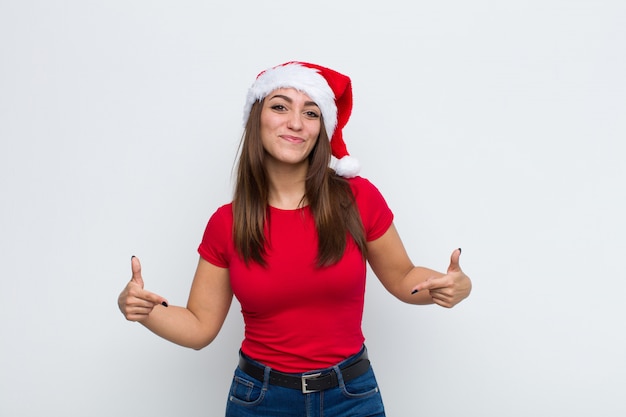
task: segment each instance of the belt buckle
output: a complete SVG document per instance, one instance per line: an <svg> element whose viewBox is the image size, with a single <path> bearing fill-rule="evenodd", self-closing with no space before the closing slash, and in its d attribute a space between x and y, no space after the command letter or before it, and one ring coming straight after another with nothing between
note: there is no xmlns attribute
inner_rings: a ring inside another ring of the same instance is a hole
<svg viewBox="0 0 626 417"><path fill-rule="evenodd" d="M310 379L315 378L321 376L321 372L319 373L303 375L301 377L302 389L302 393L305 394L317 392L320 390L309 390L307 386L307 381Z"/></svg>

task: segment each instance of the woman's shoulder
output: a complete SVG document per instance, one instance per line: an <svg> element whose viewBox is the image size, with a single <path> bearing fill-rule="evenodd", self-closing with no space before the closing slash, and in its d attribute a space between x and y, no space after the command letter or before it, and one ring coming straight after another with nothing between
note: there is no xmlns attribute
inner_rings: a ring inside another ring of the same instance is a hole
<svg viewBox="0 0 626 417"><path fill-rule="evenodd" d="M230 203L224 204L216 209L216 214L217 212L224 213L230 213L232 214L233 207L233 203L231 201Z"/></svg>
<svg viewBox="0 0 626 417"><path fill-rule="evenodd" d="M363 194L367 195L372 193L379 194L381 193L376 186L368 179L360 176L355 176L355 177L347 179L356 198L359 194Z"/></svg>
<svg viewBox="0 0 626 417"><path fill-rule="evenodd" d="M353 188L357 188L367 186L372 184L369 180L363 177L359 176L356 176L351 178L347 178L347 180Z"/></svg>
<svg viewBox="0 0 626 417"><path fill-rule="evenodd" d="M232 222L233 216L233 207L232 209L233 204L231 201L230 203L224 204L216 209L211 216L210 221L223 221Z"/></svg>
<svg viewBox="0 0 626 417"><path fill-rule="evenodd" d="M384 197L375 185L367 179L362 177L355 177L348 180L352 188L355 201L361 215L361 218L366 231L366 237L368 241L374 240L381 236L386 232L393 221L393 213L389 207Z"/></svg>

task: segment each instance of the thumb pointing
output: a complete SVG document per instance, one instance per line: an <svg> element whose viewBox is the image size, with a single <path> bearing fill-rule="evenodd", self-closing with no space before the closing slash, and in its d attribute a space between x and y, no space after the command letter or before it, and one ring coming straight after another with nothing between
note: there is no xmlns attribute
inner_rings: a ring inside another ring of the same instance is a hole
<svg viewBox="0 0 626 417"><path fill-rule="evenodd" d="M141 265L138 258L132 255L131 260L131 264L132 276L131 281L132 281L139 285L142 289L144 288L144 284L141 273Z"/></svg>
<svg viewBox="0 0 626 417"><path fill-rule="evenodd" d="M454 251L453 252L451 256L450 264L447 270L447 273L456 272L461 270L459 262L459 260L461 253L461 248L459 248Z"/></svg>

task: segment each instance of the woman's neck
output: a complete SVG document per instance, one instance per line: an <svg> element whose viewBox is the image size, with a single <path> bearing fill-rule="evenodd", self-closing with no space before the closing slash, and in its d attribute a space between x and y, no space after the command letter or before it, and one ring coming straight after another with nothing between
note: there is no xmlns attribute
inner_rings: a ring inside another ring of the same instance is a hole
<svg viewBox="0 0 626 417"><path fill-rule="evenodd" d="M305 198L305 180L308 169L308 165L302 165L298 166L277 166L267 167L269 186L268 204L273 207L287 210L296 209L304 206L308 204Z"/></svg>

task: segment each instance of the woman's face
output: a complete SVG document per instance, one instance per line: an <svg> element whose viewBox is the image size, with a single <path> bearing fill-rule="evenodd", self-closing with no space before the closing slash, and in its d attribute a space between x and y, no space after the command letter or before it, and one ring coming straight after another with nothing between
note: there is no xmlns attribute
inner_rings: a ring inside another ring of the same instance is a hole
<svg viewBox="0 0 626 417"><path fill-rule="evenodd" d="M292 88L281 88L273 91L265 98L261 112L260 129L261 137L264 148L270 158L268 162L293 165L308 164L307 158L317 142L321 126L321 113L319 107L304 93Z"/></svg>

